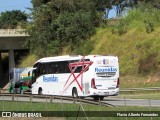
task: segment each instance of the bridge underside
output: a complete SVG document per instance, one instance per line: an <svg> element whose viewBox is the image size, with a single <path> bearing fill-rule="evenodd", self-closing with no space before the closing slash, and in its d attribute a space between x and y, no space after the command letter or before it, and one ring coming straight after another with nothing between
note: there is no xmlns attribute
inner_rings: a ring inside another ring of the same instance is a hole
<svg viewBox="0 0 160 120"><path fill-rule="evenodd" d="M3 80L4 82L3 78L4 80L4 73L3 69L4 65L2 65L2 58L1 53L7 52L9 53L8 57L9 56L8 62L9 60L9 66L4 66L9 68L7 69L10 69L14 67L15 67L15 57L14 52L17 51L25 51L29 49L25 47L25 43L27 38L27 36L15 36L17 37L13 36L12 37L8 36L10 37L0 37L0 82L1 84Z"/></svg>
<svg viewBox="0 0 160 120"><path fill-rule="evenodd" d="M13 50L20 49L28 49L25 47L25 43L27 38L25 35L24 37L22 36L18 37L0 37L0 50L6 50L15 49Z"/></svg>

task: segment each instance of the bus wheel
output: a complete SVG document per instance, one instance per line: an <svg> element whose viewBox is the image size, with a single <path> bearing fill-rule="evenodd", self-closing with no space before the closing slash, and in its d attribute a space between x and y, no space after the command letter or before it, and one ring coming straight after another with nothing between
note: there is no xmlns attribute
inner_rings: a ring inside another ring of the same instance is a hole
<svg viewBox="0 0 160 120"><path fill-rule="evenodd" d="M78 93L76 88L73 88L72 93L73 98L78 98Z"/></svg>
<svg viewBox="0 0 160 120"><path fill-rule="evenodd" d="M39 88L38 93L40 95L42 95L42 88Z"/></svg>
<svg viewBox="0 0 160 120"><path fill-rule="evenodd" d="M104 98L104 96L100 96L100 100L103 100Z"/></svg>
<svg viewBox="0 0 160 120"><path fill-rule="evenodd" d="M80 99L84 99L86 97L79 97Z"/></svg>
<svg viewBox="0 0 160 120"><path fill-rule="evenodd" d="M99 98L100 97L96 96L94 98L95 101L99 100Z"/></svg>

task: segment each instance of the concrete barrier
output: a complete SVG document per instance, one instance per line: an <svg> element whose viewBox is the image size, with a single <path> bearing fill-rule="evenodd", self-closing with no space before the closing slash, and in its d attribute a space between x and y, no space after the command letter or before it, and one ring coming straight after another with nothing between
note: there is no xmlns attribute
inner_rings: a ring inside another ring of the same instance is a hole
<svg viewBox="0 0 160 120"><path fill-rule="evenodd" d="M28 32L27 34L26 29L0 29L0 37L4 37L7 36L5 37L12 36L28 36Z"/></svg>

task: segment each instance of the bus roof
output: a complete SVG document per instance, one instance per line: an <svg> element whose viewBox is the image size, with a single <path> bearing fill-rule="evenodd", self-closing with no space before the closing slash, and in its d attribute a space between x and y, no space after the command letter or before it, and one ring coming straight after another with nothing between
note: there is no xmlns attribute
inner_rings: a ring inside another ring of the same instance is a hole
<svg viewBox="0 0 160 120"><path fill-rule="evenodd" d="M65 56L60 56L50 57L46 57L42 58L35 62L35 64L39 62L41 63L46 62L56 61L60 61L73 60L82 59L83 56L81 55L63 55ZM106 57L106 56L107 55L103 56L105 55L89 55L85 56L85 59L90 59L96 57ZM107 56L108 57L111 58L115 57L114 58L116 57L117 59L117 56L112 56L111 55Z"/></svg>

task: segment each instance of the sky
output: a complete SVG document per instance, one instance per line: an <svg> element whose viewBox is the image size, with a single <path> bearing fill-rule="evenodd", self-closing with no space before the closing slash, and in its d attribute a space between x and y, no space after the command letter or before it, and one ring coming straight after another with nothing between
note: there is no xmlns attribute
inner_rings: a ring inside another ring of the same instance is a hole
<svg viewBox="0 0 160 120"><path fill-rule="evenodd" d="M32 5L31 0L0 0L0 13L3 12L15 10L21 10L21 11L26 13L30 13L30 10L26 9L28 8L32 8Z"/></svg>
<svg viewBox="0 0 160 120"><path fill-rule="evenodd" d="M32 5L31 0L0 0L0 13L3 12L15 10L21 10L21 11L26 13L30 13L31 11L28 9L26 8L32 8ZM115 14L115 9L112 9L109 13L109 18L114 18L116 13Z"/></svg>

